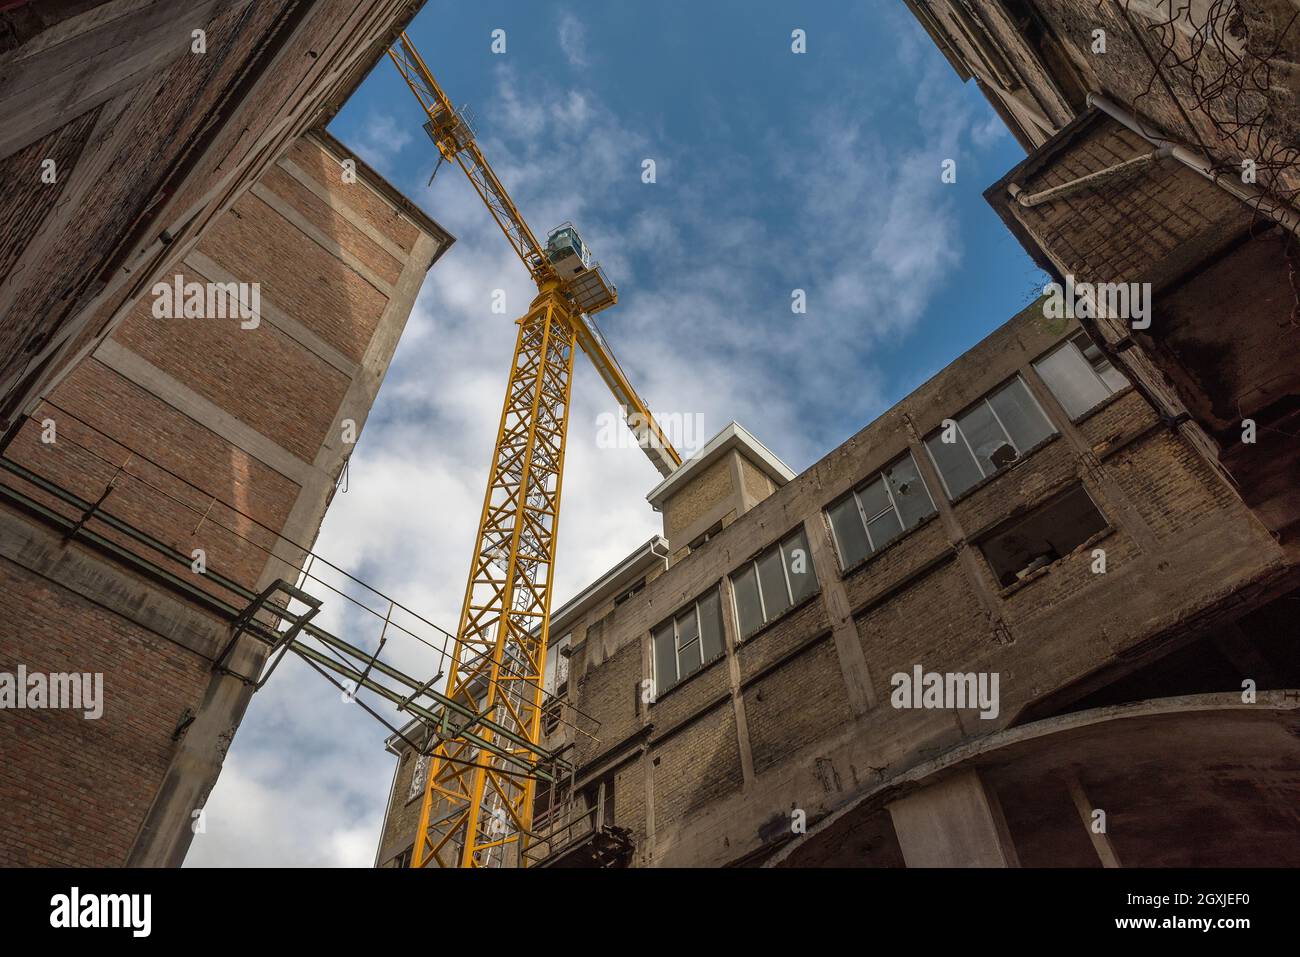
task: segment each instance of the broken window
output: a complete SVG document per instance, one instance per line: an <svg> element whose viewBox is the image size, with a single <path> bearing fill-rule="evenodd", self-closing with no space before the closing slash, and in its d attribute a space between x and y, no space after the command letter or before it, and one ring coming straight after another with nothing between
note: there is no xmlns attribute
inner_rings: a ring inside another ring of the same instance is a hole
<svg viewBox="0 0 1300 957"><path fill-rule="evenodd" d="M1035 369L1072 419L1076 420L1114 394L1128 386L1128 380L1109 360L1097 345L1084 332L1079 332L1056 349L1034 363Z"/></svg>
<svg viewBox="0 0 1300 957"><path fill-rule="evenodd" d="M1028 513L1005 522L978 544L1001 587L1010 586L1066 555L1107 527L1107 522L1082 485L1076 485L1070 490Z"/></svg>
<svg viewBox="0 0 1300 957"><path fill-rule="evenodd" d="M408 788L407 803L423 795L432 755L420 754L416 760Z"/></svg>
<svg viewBox="0 0 1300 957"><path fill-rule="evenodd" d="M731 575L739 631L742 638L748 637L817 590L817 582L804 530L800 528Z"/></svg>
<svg viewBox="0 0 1300 957"><path fill-rule="evenodd" d="M832 505L827 511L842 568L850 568L935 512L933 501L912 457L909 452L853 490L850 494Z"/></svg>
<svg viewBox="0 0 1300 957"><path fill-rule="evenodd" d="M661 694L721 656L723 652L723 633L718 589L715 589L653 631L656 694Z"/></svg>
<svg viewBox="0 0 1300 957"><path fill-rule="evenodd" d="M571 633L550 644L547 650L543 681L543 688L547 696L562 697L568 691L569 659L572 642Z"/></svg>
<svg viewBox="0 0 1300 957"><path fill-rule="evenodd" d="M954 428L939 428L927 438L925 443L945 485L950 500L954 500L983 479L1012 464L1056 432L1021 378L1018 376L956 417Z"/></svg>

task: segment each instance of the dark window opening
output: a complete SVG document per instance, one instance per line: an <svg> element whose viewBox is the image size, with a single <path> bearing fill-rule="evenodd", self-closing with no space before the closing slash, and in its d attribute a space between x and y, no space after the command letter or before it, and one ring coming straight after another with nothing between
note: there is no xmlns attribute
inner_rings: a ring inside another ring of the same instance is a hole
<svg viewBox="0 0 1300 957"><path fill-rule="evenodd" d="M633 597L644 589L646 583L645 578L642 578L614 599L614 606L620 605Z"/></svg>
<svg viewBox="0 0 1300 957"><path fill-rule="evenodd" d="M690 542L687 547L689 551L693 552L701 547L722 531L723 526L721 520L712 526L699 536Z"/></svg>
<svg viewBox="0 0 1300 957"><path fill-rule="evenodd" d="M1096 507L1081 484L1028 514L1005 523L978 544L1000 585L1007 587L1068 554L1107 526L1105 518Z"/></svg>
<svg viewBox="0 0 1300 957"><path fill-rule="evenodd" d="M547 702L544 707L542 716L543 734L549 736L554 734L558 729L561 723L564 701L560 698L556 698ZM567 682L564 690L567 691Z"/></svg>

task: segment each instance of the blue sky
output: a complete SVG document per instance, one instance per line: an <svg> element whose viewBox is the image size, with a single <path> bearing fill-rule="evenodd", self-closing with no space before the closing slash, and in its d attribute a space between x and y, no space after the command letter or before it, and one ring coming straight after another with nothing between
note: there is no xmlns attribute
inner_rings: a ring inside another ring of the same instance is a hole
<svg viewBox="0 0 1300 957"><path fill-rule="evenodd" d="M1030 302L1045 281L985 202L981 191L1024 156L973 84L962 84L908 12L897 2L658 1L584 4L487 0L469 4L430 0L409 31L450 98L473 109L480 146L537 234L572 219L620 289L620 304L598 318L629 376L656 413L703 417L702 441L737 419L798 472L808 467ZM348 492L335 497L315 551L441 625L455 627L518 316L532 297L528 276L457 168L444 166L429 188L436 153L420 128L422 111L385 58L333 121L330 130L457 236L458 242L430 273L353 458ZM295 660L259 692L232 748L189 860L191 864L370 865L393 770L380 726ZM599 422L615 405L581 356L575 378L555 592L562 601L661 529L644 499L659 477L637 449L601 447ZM375 622L327 600L321 620L351 640L374 647ZM437 667L426 648L392 641L386 655L422 677ZM791 313L793 289L806 291L807 314ZM490 312L496 289L505 290L508 316ZM795 28L806 31L807 53L790 51ZM943 160L956 160L956 183L941 182ZM506 30L506 53L490 50L495 29ZM642 182L643 160L655 160L656 183Z"/></svg>

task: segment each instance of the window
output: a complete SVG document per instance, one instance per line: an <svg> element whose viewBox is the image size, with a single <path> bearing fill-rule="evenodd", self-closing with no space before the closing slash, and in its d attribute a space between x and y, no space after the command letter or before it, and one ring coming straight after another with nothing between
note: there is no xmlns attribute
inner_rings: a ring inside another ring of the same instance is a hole
<svg viewBox="0 0 1300 957"><path fill-rule="evenodd" d="M644 589L646 582L644 576L622 593L615 598L614 605L618 606L627 601L639 593Z"/></svg>
<svg viewBox="0 0 1300 957"><path fill-rule="evenodd" d="M426 780L432 755L422 754L417 756L408 789L407 802L413 801L424 794Z"/></svg>
<svg viewBox="0 0 1300 957"><path fill-rule="evenodd" d="M935 512L933 501L911 455L907 453L881 472L873 476L827 510L842 568L850 568Z"/></svg>
<svg viewBox="0 0 1300 957"><path fill-rule="evenodd" d="M388 863L388 868L410 868L413 854L413 843L399 854L392 858Z"/></svg>
<svg viewBox="0 0 1300 957"><path fill-rule="evenodd" d="M550 644L547 649L543 681L543 689L547 696L562 697L568 692L569 663L572 641L572 634L567 634L557 641Z"/></svg>
<svg viewBox="0 0 1300 957"><path fill-rule="evenodd" d="M1128 380L1108 359L1086 333L1080 332L1034 364L1035 369L1072 419L1077 419L1112 395L1128 386Z"/></svg>
<svg viewBox="0 0 1300 957"><path fill-rule="evenodd" d="M714 590L662 625L653 632L656 694L661 694L721 656L723 652L723 633L718 589Z"/></svg>
<svg viewBox="0 0 1300 957"><path fill-rule="evenodd" d="M689 552L693 552L697 550L721 532L723 528L722 522L719 521L689 543L687 547Z"/></svg>
<svg viewBox="0 0 1300 957"><path fill-rule="evenodd" d="M1004 588L1011 585L1066 555L1107 527L1107 522L1095 505L1082 485L1075 485L1072 489L1026 515L1013 519L996 529L979 546L995 576Z"/></svg>
<svg viewBox="0 0 1300 957"><path fill-rule="evenodd" d="M742 639L747 637L817 591L817 582L804 531L800 528L731 575L739 630Z"/></svg>
<svg viewBox="0 0 1300 957"><path fill-rule="evenodd" d="M951 501L983 479L1018 460L1055 431L1019 376L983 399L956 418L956 428L949 432L942 427L926 439L926 446L943 480Z"/></svg>

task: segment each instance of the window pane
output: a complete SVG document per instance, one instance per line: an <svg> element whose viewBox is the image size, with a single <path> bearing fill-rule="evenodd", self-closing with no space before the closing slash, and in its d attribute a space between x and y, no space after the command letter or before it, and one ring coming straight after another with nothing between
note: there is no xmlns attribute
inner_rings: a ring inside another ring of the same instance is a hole
<svg viewBox="0 0 1300 957"><path fill-rule="evenodd" d="M719 594L716 590L700 600L699 609L702 654L705 664L723 655L723 634Z"/></svg>
<svg viewBox="0 0 1300 957"><path fill-rule="evenodd" d="M927 447L946 484L950 497L955 499L981 479L982 474L959 434L955 435L955 441L951 443L942 442L943 429L926 439Z"/></svg>
<svg viewBox="0 0 1300 957"><path fill-rule="evenodd" d="M883 511L890 509L890 504L883 480L877 479L867 485L858 489L857 493L862 507L862 512L868 522Z"/></svg>
<svg viewBox="0 0 1300 957"><path fill-rule="evenodd" d="M738 617L738 625L741 636L746 637L751 634L763 624L756 574L752 564L732 578Z"/></svg>
<svg viewBox="0 0 1300 957"><path fill-rule="evenodd" d="M1129 385L1127 378L1107 360L1103 359L1095 368L1103 382L1112 394L1121 390Z"/></svg>
<svg viewBox="0 0 1300 957"><path fill-rule="evenodd" d="M1009 445L1006 434L985 402L981 402L958 420L960 429L979 463L984 475L990 475L1016 458L1014 447Z"/></svg>
<svg viewBox="0 0 1300 957"><path fill-rule="evenodd" d="M1038 406L1022 380L1017 377L1001 390L990 397L989 401L1019 450L1023 454L1054 433L1054 429Z"/></svg>
<svg viewBox="0 0 1300 957"><path fill-rule="evenodd" d="M817 584L810 553L803 530L799 529L782 543L782 550L793 599L795 604L810 595L816 590Z"/></svg>
<svg viewBox="0 0 1300 957"><path fill-rule="evenodd" d="M773 548L758 559L759 579L767 620L771 621L784 612L790 605L779 549Z"/></svg>
<svg viewBox="0 0 1300 957"><path fill-rule="evenodd" d="M843 568L851 567L868 554L870 549L856 502L851 495L829 510L828 514L839 551Z"/></svg>
<svg viewBox="0 0 1300 957"><path fill-rule="evenodd" d="M655 657L655 694L661 694L677 682L677 672L673 630L672 623L670 622L655 632L653 638Z"/></svg>
<svg viewBox="0 0 1300 957"><path fill-rule="evenodd" d="M680 647L678 653L680 673L682 678L687 677L700 669L701 665L701 657L700 644L698 640L693 640L690 644Z"/></svg>
<svg viewBox="0 0 1300 957"><path fill-rule="evenodd" d="M902 533L902 528L895 514L892 510L883 514L868 524L868 530L876 549L879 549Z"/></svg>
<svg viewBox="0 0 1300 957"><path fill-rule="evenodd" d="M1035 363L1035 369L1072 419L1077 418L1107 397L1109 392L1088 363L1071 342Z"/></svg>
<svg viewBox="0 0 1300 957"><path fill-rule="evenodd" d="M695 641L699 636L699 631L695 608L694 606L677 617L677 642L679 648Z"/></svg>
<svg viewBox="0 0 1300 957"><path fill-rule="evenodd" d="M884 474L903 522L903 527L909 529L934 511L934 507L914 460L910 453L885 470Z"/></svg>

